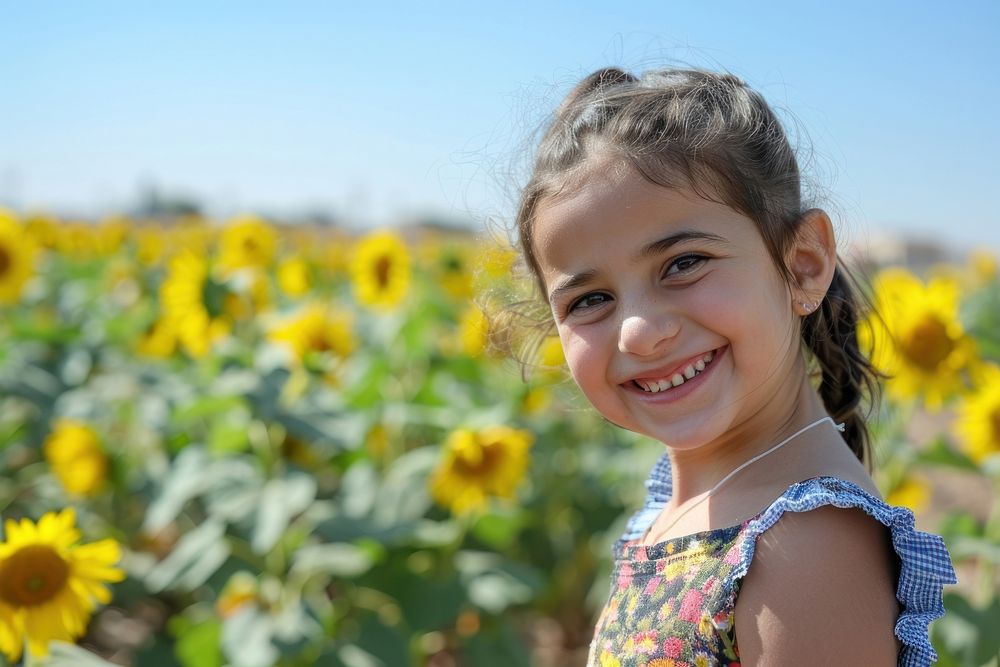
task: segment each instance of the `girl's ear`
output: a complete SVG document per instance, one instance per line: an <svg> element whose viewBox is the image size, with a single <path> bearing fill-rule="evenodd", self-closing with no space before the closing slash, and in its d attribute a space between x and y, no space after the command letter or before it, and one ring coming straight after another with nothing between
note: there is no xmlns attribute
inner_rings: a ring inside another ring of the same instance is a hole
<svg viewBox="0 0 1000 667"><path fill-rule="evenodd" d="M836 243L831 220L822 209L810 209L801 215L795 238L787 256L787 264L795 280L791 291L793 311L801 315L807 315L815 311L827 292L832 281L837 262Z"/></svg>

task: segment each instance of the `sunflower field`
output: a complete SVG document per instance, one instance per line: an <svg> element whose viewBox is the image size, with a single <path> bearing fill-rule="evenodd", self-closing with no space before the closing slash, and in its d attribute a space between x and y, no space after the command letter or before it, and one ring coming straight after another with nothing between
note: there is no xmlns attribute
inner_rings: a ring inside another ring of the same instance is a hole
<svg viewBox="0 0 1000 667"><path fill-rule="evenodd" d="M519 295L517 256L505 245L433 225L350 235L334 227L278 225L250 215L215 223L196 218L150 221L113 218L90 224L1 211L0 227L0 664L170 667L340 667L566 666L583 664L595 614L607 595L611 545L646 494L642 482L663 446L611 427L589 409L565 374L558 338L541 336L526 367L494 353L488 304ZM937 267L925 276L886 266L871 281L871 297L884 316L860 328L878 366L891 375L875 427L878 481L890 502L914 508L921 528L945 535L961 582L946 591L947 615L932 627L941 665L986 666L1000 654L1000 503L1000 289L995 258L981 254L967 265Z"/></svg>

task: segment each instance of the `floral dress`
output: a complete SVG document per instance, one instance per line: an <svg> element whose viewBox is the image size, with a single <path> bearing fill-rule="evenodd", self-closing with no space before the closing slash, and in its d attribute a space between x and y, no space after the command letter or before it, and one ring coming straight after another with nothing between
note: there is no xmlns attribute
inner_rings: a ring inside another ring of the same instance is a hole
<svg viewBox="0 0 1000 667"><path fill-rule="evenodd" d="M901 645L897 665L908 667L929 666L937 657L928 639L928 623L943 614L942 585L957 582L953 568L941 537L915 530L913 514L908 509L890 506L852 483L834 477L820 477L793 484L764 511L740 525L672 539L650 546L640 545L640 540L671 495L669 461L665 455L655 466L647 486L649 493L645 507L631 519L624 535L615 545L610 598L600 614L591 646L587 667L696 667L740 665L739 651L733 619L740 584L750 567L757 538L787 511L807 511L823 505L860 508L889 528L900 563L897 591L901 612L894 629Z"/></svg>

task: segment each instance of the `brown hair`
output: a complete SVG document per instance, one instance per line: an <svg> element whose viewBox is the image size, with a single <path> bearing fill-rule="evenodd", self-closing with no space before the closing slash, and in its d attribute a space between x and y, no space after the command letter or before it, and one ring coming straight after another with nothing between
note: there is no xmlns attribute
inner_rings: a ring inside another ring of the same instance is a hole
<svg viewBox="0 0 1000 667"><path fill-rule="evenodd" d="M657 70L638 77L616 68L605 68L586 76L561 103L540 142L531 178L522 191L516 222L523 257L543 295L545 287L533 249L532 228L537 209L542 200L572 191L574 177L597 155L611 155L623 159L651 182L668 188L686 187L707 199L724 204L754 220L776 267L790 285L795 281L783 258L798 229L804 211L798 162L782 125L763 97L734 75L691 69ZM819 308L804 318L801 330L802 342L811 353L820 376L819 392L829 415L846 426L843 438L862 462L870 461L870 439L861 406L865 398L877 401L879 375L859 348L856 331L863 301L852 277L839 259L833 281Z"/></svg>

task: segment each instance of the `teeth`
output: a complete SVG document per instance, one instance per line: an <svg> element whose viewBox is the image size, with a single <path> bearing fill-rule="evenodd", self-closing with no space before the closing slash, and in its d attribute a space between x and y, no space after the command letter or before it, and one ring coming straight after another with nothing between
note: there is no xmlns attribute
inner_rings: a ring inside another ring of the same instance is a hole
<svg viewBox="0 0 1000 667"><path fill-rule="evenodd" d="M714 351L704 355L694 363L683 369L683 373L675 373L672 377L659 380L660 381L646 380L635 380L636 384L644 390L651 393L657 393L683 384L686 380L690 380L703 370L714 359Z"/></svg>

